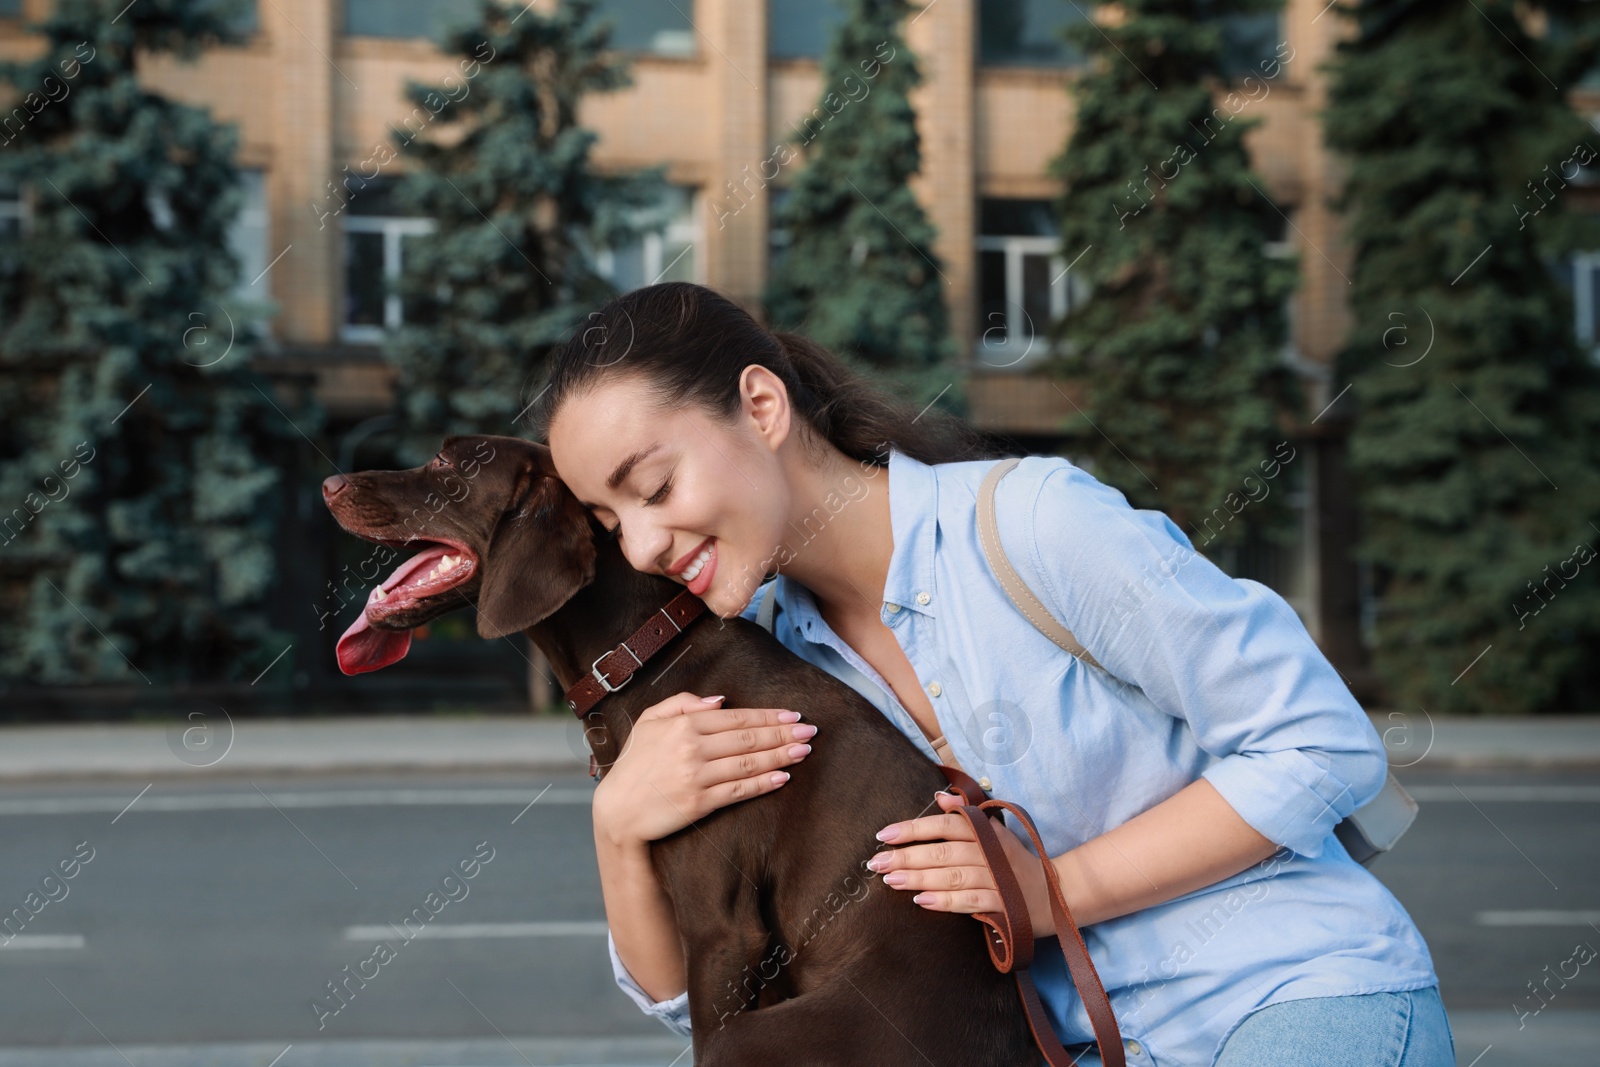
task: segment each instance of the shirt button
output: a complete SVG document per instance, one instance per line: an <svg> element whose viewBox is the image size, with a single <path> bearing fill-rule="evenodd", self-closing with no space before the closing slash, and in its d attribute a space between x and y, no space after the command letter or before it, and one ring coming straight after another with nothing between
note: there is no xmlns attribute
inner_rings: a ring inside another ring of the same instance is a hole
<svg viewBox="0 0 1600 1067"><path fill-rule="evenodd" d="M888 612L892 614L897 613L901 610L901 605L891 602L886 602L885 606Z"/></svg>
<svg viewBox="0 0 1600 1067"><path fill-rule="evenodd" d="M927 689L930 694L935 697L939 696L942 691L942 688L938 682L935 681L928 684Z"/></svg>
<svg viewBox="0 0 1600 1067"><path fill-rule="evenodd" d="M1143 1050L1141 1045L1138 1041L1131 1039L1125 1040L1125 1049L1129 1055L1137 1056L1141 1054Z"/></svg>
<svg viewBox="0 0 1600 1067"><path fill-rule="evenodd" d="M924 605L928 604L930 602L931 598L930 594L924 591L917 594L916 599L919 604Z"/></svg>
<svg viewBox="0 0 1600 1067"><path fill-rule="evenodd" d="M987 777L982 777L978 781L978 785L986 791L992 790L992 785L991 780Z"/></svg>

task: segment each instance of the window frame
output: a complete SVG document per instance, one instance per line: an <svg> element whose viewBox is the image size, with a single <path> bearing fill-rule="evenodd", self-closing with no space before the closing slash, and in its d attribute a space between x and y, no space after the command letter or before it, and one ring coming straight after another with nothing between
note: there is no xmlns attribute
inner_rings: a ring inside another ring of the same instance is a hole
<svg viewBox="0 0 1600 1067"><path fill-rule="evenodd" d="M1032 342L1048 335L1048 327L1067 313L1074 304L1072 289L1076 280L1061 249L1061 240L1057 236L1012 234L1008 235L979 235L975 240L974 252L980 263L983 252L999 252L1005 255L1005 281L1004 308L1022 310L1024 285L1023 260L1027 255L1043 255L1047 257L1051 274L1049 293L1050 322L1042 333L1035 326L1026 337L1028 347L1023 356L1010 363L994 363L984 358L985 353L992 350L985 342L985 337L994 327L984 321L981 266L977 274L979 284L978 289L979 330L972 351L976 369L988 371L1029 371L1049 356L1049 345L1035 352ZM1089 298L1086 284L1079 282L1079 302ZM1008 322L1006 346L1014 340Z"/></svg>
<svg viewBox="0 0 1600 1067"><path fill-rule="evenodd" d="M344 302L340 316L340 340L348 344L382 344L388 333L404 325L400 295L392 290L402 273L401 243L405 237L429 234L436 231L436 219L425 216L367 215L352 214L345 217L343 224L341 258ZM380 233L383 237L383 284L384 294L383 325L353 324L346 321L349 288L350 252L350 236L356 233Z"/></svg>

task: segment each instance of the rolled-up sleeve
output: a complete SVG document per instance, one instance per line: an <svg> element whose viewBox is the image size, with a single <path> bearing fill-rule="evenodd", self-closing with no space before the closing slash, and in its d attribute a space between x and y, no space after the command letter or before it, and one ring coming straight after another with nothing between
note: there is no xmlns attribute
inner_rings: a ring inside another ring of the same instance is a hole
<svg viewBox="0 0 1600 1067"><path fill-rule="evenodd" d="M1032 573L1041 576L1040 596L1099 662L1120 679L1137 686L1158 709L1187 721L1200 748L1218 758L1201 772L1247 823L1270 840L1309 857L1319 856L1335 824L1379 793L1387 775L1385 751L1375 728L1286 600L1259 582L1232 578L1198 552L1174 522L1161 511L1132 509L1121 492L1062 462L1031 483L1031 505L1021 526L1028 531Z"/></svg>
<svg viewBox="0 0 1600 1067"><path fill-rule="evenodd" d="M613 937L608 929L607 935L608 949L615 979L620 988L635 1002L644 1013L658 1019L671 1031L687 1038L692 1035L688 1005L688 990L669 1000L653 1001L628 972L617 953Z"/></svg>

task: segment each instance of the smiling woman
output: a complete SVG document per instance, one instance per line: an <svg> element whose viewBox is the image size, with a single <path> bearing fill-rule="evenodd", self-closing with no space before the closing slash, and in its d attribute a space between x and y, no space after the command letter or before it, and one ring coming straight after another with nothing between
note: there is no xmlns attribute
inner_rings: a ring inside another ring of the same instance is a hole
<svg viewBox="0 0 1600 1067"><path fill-rule="evenodd" d="M979 776L982 789L1027 808L1115 1012L1128 1064L1316 1063L1325 1067L1445 1067L1454 1056L1428 948L1398 900L1344 849L1333 828L1385 784L1383 741L1284 599L1262 584L1233 580L1203 556L1165 513L1130 508L1122 494L1061 457L1024 456L996 494L997 533L1043 603L1106 669L1097 672L1044 637L1007 597L983 558L975 501L994 452L956 419L913 412L801 336L767 331L729 300L702 286L672 283L627 292L589 317L586 328L558 350L535 411L558 475L617 541L633 568L679 581L722 618L753 617L759 603L776 605L773 635L789 650L852 686L928 757ZM595 794L592 812L615 981L640 1008L680 1034L691 1033L684 942L648 847L718 808L779 789L811 746L751 740L772 709L715 709L721 698L681 693L645 710ZM882 882L928 910L970 914L1000 911L1000 896L983 851L946 796L936 812L878 830ZM1000 834L1038 938L1032 974L1061 1042L1092 1043L1100 1033L1072 982L1052 922L1048 884L1037 856L1004 826ZM1117 610L1144 575L1178 557L1131 610Z"/></svg>

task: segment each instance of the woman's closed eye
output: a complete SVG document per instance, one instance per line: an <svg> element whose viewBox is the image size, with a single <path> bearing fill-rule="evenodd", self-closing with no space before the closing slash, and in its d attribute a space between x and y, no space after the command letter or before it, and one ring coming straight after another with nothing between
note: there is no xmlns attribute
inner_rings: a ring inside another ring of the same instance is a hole
<svg viewBox="0 0 1600 1067"><path fill-rule="evenodd" d="M673 485L673 480L670 476L645 502L647 506L661 503L669 495ZM621 536L620 522L616 527L606 527L607 533L619 540Z"/></svg>

